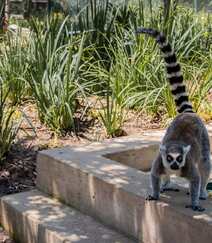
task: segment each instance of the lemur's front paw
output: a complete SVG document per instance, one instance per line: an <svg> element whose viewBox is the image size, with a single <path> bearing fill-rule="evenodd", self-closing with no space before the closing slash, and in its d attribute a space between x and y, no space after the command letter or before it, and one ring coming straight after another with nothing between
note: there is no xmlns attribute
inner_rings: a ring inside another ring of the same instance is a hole
<svg viewBox="0 0 212 243"><path fill-rule="evenodd" d="M186 208L190 208L194 211L196 211L201 212L205 210L206 209L201 206L187 205L186 204Z"/></svg>
<svg viewBox="0 0 212 243"><path fill-rule="evenodd" d="M150 201L157 200L158 200L158 197L155 197L151 195L148 195L146 198L146 200Z"/></svg>

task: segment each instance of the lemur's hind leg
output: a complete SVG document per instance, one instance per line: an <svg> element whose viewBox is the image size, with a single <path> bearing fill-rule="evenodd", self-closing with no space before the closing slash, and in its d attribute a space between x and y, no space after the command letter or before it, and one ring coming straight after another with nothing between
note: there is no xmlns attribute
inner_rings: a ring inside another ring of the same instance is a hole
<svg viewBox="0 0 212 243"><path fill-rule="evenodd" d="M206 188L210 174L211 170L210 153L210 142L207 130L204 127L203 131L201 145L202 145L201 152L201 160L199 166L199 170L201 179L200 192L200 199L204 200L207 198L208 194Z"/></svg>
<svg viewBox="0 0 212 243"><path fill-rule="evenodd" d="M199 166L199 170L201 179L200 192L200 198L201 200L205 200L208 196L208 194L206 188L210 174L211 169L210 154L210 153L204 155L201 162Z"/></svg>
<svg viewBox="0 0 212 243"><path fill-rule="evenodd" d="M198 170L194 165L191 172L191 176L192 175L189 179L190 183L190 190L191 204L187 205L186 204L186 208L190 208L195 211L202 211L206 210L204 208L200 206L199 201L200 194L201 180L201 176L199 174Z"/></svg>

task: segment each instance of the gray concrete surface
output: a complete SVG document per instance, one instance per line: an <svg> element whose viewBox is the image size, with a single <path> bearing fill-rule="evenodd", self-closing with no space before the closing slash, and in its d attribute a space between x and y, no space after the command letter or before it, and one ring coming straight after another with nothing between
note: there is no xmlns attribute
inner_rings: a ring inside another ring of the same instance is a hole
<svg viewBox="0 0 212 243"><path fill-rule="evenodd" d="M157 203L144 201L146 196L150 190L149 184L149 174L134 168L138 168L144 171L151 167L151 162L155 155L158 144L161 139L162 133L158 132L153 135L149 134L139 137L127 137L115 139L101 143L96 143L85 146L50 150L41 152L38 157L38 175L37 184L38 188L50 194L68 204L73 206L112 227L138 239L146 243L151 242L167 243L174 242L178 243L180 236L184 239L186 226L188 234L186 243L195 243L202 239L204 243L210 242L212 235L212 229L210 225L212 209L211 199L202 204L208 209L203 213L195 213L189 209L185 209L185 205L189 203L189 199L185 191L173 194L168 193L161 196L161 201ZM204 227L211 229L205 238L205 231L198 234L199 238L195 236L195 229ZM175 231L181 235L178 237L173 237ZM161 229L158 225L164 225ZM139 159L139 152L142 156Z"/></svg>
<svg viewBox="0 0 212 243"><path fill-rule="evenodd" d="M136 241L131 240L108 228L97 222L90 217L83 214L72 208L65 206L59 202L48 197L44 194L36 190L32 191L6 196L1 199L1 205L0 209L1 215L1 221L6 230L20 243L135 243Z"/></svg>
<svg viewBox="0 0 212 243"><path fill-rule="evenodd" d="M74 242L111 243L139 242L152 243L197 243L202 242L211 243L212 235L212 199L210 198L201 204L207 209L203 213L193 211L184 207L189 201L186 191L187 184L184 180L173 178L181 189L179 193L173 192L162 194L159 202L148 202L144 200L150 190L149 171L152 161L157 153L158 145L163 135L163 131L158 132L147 132L139 137L126 137L109 140L101 143L92 143L85 146L67 147L39 152L37 170L38 174L37 183L38 189L60 200L62 203L49 198L38 190L4 197L1 199L0 210L1 222L8 232L22 243L70 243ZM134 242L97 223L93 218L115 230L135 239ZM62 204L71 205L82 213ZM211 126L208 131L212 134Z"/></svg>

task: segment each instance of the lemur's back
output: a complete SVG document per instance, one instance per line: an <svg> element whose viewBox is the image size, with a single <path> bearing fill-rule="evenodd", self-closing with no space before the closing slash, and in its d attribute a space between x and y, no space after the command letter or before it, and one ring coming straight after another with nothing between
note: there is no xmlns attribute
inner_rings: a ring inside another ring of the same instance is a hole
<svg viewBox="0 0 212 243"><path fill-rule="evenodd" d="M204 137L204 132L205 127L202 121L198 116L196 113L181 113L183 114L179 114L172 122L167 130L166 135L163 141L167 140L172 139L172 140L176 138L177 140L181 140L186 142L187 139L192 139L190 140L196 139L200 140L203 135Z"/></svg>
<svg viewBox="0 0 212 243"><path fill-rule="evenodd" d="M182 113L177 116L172 122L167 130L162 142L163 144L167 144L171 141L176 141L186 144L192 144L191 148L197 152L199 151L201 153L200 156L204 156L205 153L210 153L210 146L209 137L206 129L205 126L202 121L198 116L197 114L193 113Z"/></svg>

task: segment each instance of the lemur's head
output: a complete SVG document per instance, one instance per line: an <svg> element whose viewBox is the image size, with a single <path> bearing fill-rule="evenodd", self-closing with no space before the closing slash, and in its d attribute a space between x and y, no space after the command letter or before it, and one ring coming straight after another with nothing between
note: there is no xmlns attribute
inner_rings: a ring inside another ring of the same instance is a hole
<svg viewBox="0 0 212 243"><path fill-rule="evenodd" d="M187 154L190 150L191 146L189 145L171 144L169 145L161 145L160 148L160 152L162 159L163 164L165 168L173 170L178 170L184 166L186 161L186 156Z"/></svg>

